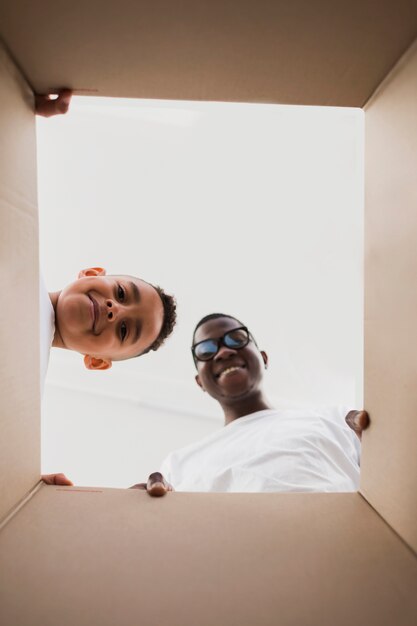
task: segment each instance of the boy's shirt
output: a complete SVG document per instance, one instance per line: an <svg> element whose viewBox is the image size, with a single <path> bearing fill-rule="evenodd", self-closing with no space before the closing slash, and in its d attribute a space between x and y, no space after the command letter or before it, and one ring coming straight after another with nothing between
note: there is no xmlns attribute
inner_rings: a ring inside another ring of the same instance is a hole
<svg viewBox="0 0 417 626"><path fill-rule="evenodd" d="M40 371L41 393L42 395L48 366L50 349L53 341L55 330L55 316L52 304L42 276L40 276L40 295L39 299L40 311Z"/></svg>

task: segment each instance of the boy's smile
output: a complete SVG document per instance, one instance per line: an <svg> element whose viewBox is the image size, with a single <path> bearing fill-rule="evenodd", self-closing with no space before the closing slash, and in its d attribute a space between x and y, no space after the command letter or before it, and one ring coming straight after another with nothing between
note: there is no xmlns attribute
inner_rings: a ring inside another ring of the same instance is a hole
<svg viewBox="0 0 417 626"><path fill-rule="evenodd" d="M157 337L161 329L164 313L161 298L153 286L138 278L127 276L110 276L99 274L95 275L84 275L64 289L57 295L55 307L56 344L82 353L98 359L113 360L120 360L138 355L150 347Z"/></svg>
<svg viewBox="0 0 417 626"><path fill-rule="evenodd" d="M99 317L99 307L97 302L90 293L88 295L91 303L90 307L91 311L92 323L92 330L94 334L96 333L96 329L97 321Z"/></svg>

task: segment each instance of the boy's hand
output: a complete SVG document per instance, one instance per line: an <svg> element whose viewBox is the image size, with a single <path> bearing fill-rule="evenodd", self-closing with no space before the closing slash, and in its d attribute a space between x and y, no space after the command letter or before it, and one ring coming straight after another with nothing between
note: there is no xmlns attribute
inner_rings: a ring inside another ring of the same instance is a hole
<svg viewBox="0 0 417 626"><path fill-rule="evenodd" d="M174 489L165 479L161 473L157 472L151 474L148 479L147 483L141 483L133 485L130 489L137 489L146 490L148 494L154 497L158 497L163 496L169 491L174 491Z"/></svg>
<svg viewBox="0 0 417 626"><path fill-rule="evenodd" d="M73 486L73 485L72 481L67 478L63 473L60 473L56 474L42 475L41 478L46 484L51 485Z"/></svg>
<svg viewBox="0 0 417 626"><path fill-rule="evenodd" d="M72 95L72 91L69 89L61 89L55 94L36 95L35 96L35 110L36 114L46 117L49 117L60 114L64 114L68 111ZM53 99L53 95L57 95L57 97Z"/></svg>
<svg viewBox="0 0 417 626"><path fill-rule="evenodd" d="M370 420L367 411L363 410L359 411L353 410L346 415L345 420L349 427L355 432L357 436L361 439L362 435L362 431L369 427Z"/></svg>

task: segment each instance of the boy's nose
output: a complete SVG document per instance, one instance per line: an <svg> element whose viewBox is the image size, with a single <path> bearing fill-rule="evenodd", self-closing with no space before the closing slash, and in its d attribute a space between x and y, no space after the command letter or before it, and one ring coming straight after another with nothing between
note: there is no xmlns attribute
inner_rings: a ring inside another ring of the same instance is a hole
<svg viewBox="0 0 417 626"><path fill-rule="evenodd" d="M115 302L109 299L110 300L106 300L106 307L107 319L110 321L114 321L116 320L119 313L119 307L118 303Z"/></svg>

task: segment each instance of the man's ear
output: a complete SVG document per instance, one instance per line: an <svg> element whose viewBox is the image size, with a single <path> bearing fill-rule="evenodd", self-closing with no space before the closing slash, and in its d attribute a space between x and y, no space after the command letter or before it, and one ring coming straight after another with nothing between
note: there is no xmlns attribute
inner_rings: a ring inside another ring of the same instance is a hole
<svg viewBox="0 0 417 626"><path fill-rule="evenodd" d="M200 388L204 391L205 391L205 390L198 374L195 377L196 382Z"/></svg>
<svg viewBox="0 0 417 626"><path fill-rule="evenodd" d="M89 268L81 270L78 275L78 278L97 276L102 276L106 275L106 271L104 268L98 267L92 267L94 268Z"/></svg>
<svg viewBox="0 0 417 626"><path fill-rule="evenodd" d="M84 361L85 367L90 370L106 370L112 367L112 361L109 359L102 359L93 357L89 355L84 355Z"/></svg>
<svg viewBox="0 0 417 626"><path fill-rule="evenodd" d="M265 368L266 370L268 366L268 356L265 351L261 351L261 355L264 362Z"/></svg>

